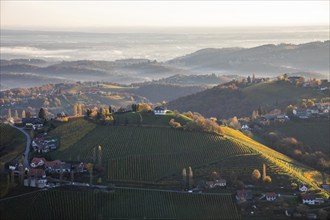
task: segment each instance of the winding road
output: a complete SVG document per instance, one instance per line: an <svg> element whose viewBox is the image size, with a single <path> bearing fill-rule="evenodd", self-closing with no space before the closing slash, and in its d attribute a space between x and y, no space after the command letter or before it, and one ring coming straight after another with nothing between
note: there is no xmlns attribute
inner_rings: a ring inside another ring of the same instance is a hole
<svg viewBox="0 0 330 220"><path fill-rule="evenodd" d="M29 134L22 128L17 127L14 125L10 123L9 124L10 126L17 129L21 132L24 133L27 139L26 142L26 147L24 155L24 167L30 169L29 159L29 155L31 142L31 138Z"/></svg>

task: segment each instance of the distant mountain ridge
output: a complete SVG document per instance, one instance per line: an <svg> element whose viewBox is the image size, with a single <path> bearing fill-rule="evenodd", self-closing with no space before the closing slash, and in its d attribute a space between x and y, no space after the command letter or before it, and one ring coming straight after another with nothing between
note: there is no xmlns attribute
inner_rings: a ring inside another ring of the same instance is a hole
<svg viewBox="0 0 330 220"><path fill-rule="evenodd" d="M54 61L50 62L42 59L24 59L0 60L0 75L17 73L24 74L35 74L43 77L58 78L64 77L68 80L77 81L109 81L126 84L143 82L147 81L158 80L160 84L199 85L213 85L222 83L233 79L230 75L236 75L246 76L254 74L262 76L274 77L284 73L291 75L294 73L304 73L310 78L329 78L329 50L330 41L314 42L302 44L278 44L280 45L269 44L251 48L220 48L222 49L210 48L202 49L190 54L173 59L166 62L157 62L156 60L142 59L127 59L111 61L91 60L63 61ZM212 77L211 73L216 73L217 77ZM206 77L195 75L208 75ZM7 87L4 83L2 86Z"/></svg>
<svg viewBox="0 0 330 220"><path fill-rule="evenodd" d="M269 44L251 48L223 48L219 49L209 48L203 49L190 54L167 61L167 64L186 69L198 71L202 70L215 71L226 71L252 73L250 72L261 73L264 75L275 73L307 71L312 71L329 72L329 58L330 60L329 49L330 41L318 42L313 42L295 45L296 44L278 44L280 45Z"/></svg>

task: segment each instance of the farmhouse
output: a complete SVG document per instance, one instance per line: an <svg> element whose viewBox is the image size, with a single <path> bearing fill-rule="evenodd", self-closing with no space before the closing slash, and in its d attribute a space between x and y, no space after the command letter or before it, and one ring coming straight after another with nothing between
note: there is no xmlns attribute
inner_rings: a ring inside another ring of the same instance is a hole
<svg viewBox="0 0 330 220"><path fill-rule="evenodd" d="M33 127L35 130L35 128L39 128L43 127L44 120L39 118L33 117L35 118L24 118L23 117L22 122L25 127Z"/></svg>
<svg viewBox="0 0 330 220"><path fill-rule="evenodd" d="M306 119L310 118L311 113L306 110L298 110L300 109L296 110L294 108L293 113L294 115L300 119Z"/></svg>
<svg viewBox="0 0 330 220"><path fill-rule="evenodd" d="M308 188L304 185L300 185L299 187L299 191L302 192L307 192L308 190Z"/></svg>
<svg viewBox="0 0 330 220"><path fill-rule="evenodd" d="M57 148L55 143L56 141L55 139L49 140L45 140L42 138L34 138L32 142L32 146L34 151L40 153L46 153L50 151L51 150L55 150Z"/></svg>
<svg viewBox="0 0 330 220"><path fill-rule="evenodd" d="M158 106L154 108L154 114L157 115L165 115L167 111L168 111L166 107L162 106Z"/></svg>
<svg viewBox="0 0 330 220"><path fill-rule="evenodd" d="M45 164L46 160L45 158L40 158L34 157L31 162L30 164L32 168L34 168L42 166Z"/></svg>
<svg viewBox="0 0 330 220"><path fill-rule="evenodd" d="M272 201L276 200L276 196L277 197L276 193L272 192L269 192L265 194L265 197L267 201Z"/></svg>
<svg viewBox="0 0 330 220"><path fill-rule="evenodd" d="M54 160L56 161L53 161L45 163L45 167L48 172L53 173L67 172L71 172L71 168L72 168L71 164L66 163L58 160Z"/></svg>
<svg viewBox="0 0 330 220"><path fill-rule="evenodd" d="M310 194L306 193L307 194L302 194L302 203L305 204L314 205L316 203L315 196L314 194Z"/></svg>
<svg viewBox="0 0 330 220"><path fill-rule="evenodd" d="M226 180L224 179L218 179L220 180L211 181L207 181L206 184L209 188L221 187L225 187L226 185Z"/></svg>
<svg viewBox="0 0 330 220"><path fill-rule="evenodd" d="M28 176L30 176L26 179L24 179L24 186L26 186L42 188L46 187L47 183L46 175L44 170L40 169L30 169L28 173Z"/></svg>

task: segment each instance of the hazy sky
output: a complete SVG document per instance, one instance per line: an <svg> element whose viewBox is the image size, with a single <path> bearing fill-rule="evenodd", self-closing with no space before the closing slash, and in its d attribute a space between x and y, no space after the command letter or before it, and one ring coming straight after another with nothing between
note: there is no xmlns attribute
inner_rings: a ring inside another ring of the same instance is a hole
<svg viewBox="0 0 330 220"><path fill-rule="evenodd" d="M54 0L30 1L1 0L1 28L38 28L42 27L49 28L79 28L102 27L151 26L161 27L166 26L187 26L191 27L206 26L217 26L221 27L236 26L292 26L315 25L329 25L329 0L321 1L250 1L246 0L242 1L58 1Z"/></svg>

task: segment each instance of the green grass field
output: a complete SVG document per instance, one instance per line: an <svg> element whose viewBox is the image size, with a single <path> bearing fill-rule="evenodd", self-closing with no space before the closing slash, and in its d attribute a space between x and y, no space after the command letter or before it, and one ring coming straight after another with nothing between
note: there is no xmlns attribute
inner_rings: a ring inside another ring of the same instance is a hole
<svg viewBox="0 0 330 220"><path fill-rule="evenodd" d="M42 219L104 219L239 219L241 218L230 194L218 195L209 195L169 192L151 191L127 189L117 189L113 192L87 191L77 191L66 189L53 189L46 191L42 191L25 196L8 200L4 202L0 202L0 215L1 219L31 219L35 220Z"/></svg>

